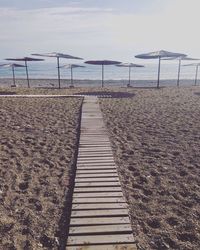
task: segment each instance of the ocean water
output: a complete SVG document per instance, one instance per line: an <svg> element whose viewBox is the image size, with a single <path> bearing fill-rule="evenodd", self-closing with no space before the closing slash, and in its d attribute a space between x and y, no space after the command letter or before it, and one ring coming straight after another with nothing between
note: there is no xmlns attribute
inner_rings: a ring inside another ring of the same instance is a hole
<svg viewBox="0 0 200 250"><path fill-rule="evenodd" d="M28 62L29 75L30 79L57 79L57 67L56 63L40 62ZM77 68L73 69L73 75L74 79L78 79L83 80L87 79L90 80L101 80L101 66L95 65L82 64L86 68ZM157 78L158 65L149 63L144 65L146 66L143 68L131 68L131 80L156 80ZM125 68L113 66L105 66L104 71L104 76L105 80L128 80L128 68ZM168 80L177 79L178 64L173 62L174 63L167 64L162 62L160 80ZM193 80L195 77L195 70L196 70L194 66L188 67L182 66L180 78ZM12 72L10 68L0 68L0 78L12 78ZM16 78L26 78L25 68L16 68L15 70ZM70 69L60 69L62 79L70 79ZM2 62L0 63L6 63Z"/></svg>

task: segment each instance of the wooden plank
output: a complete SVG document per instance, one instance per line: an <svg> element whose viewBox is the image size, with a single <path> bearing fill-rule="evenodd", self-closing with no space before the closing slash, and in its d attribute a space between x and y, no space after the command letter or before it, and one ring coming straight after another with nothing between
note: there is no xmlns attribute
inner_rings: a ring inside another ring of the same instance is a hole
<svg viewBox="0 0 200 250"><path fill-rule="evenodd" d="M137 244L131 243L128 243L124 244L112 244L106 245L108 244L100 245L90 245L74 246L67 246L66 250L138 250L137 246L135 245Z"/></svg>
<svg viewBox="0 0 200 250"><path fill-rule="evenodd" d="M107 136L103 136L102 134L102 136L97 138L97 137L94 136L89 138L88 136L83 136L80 138L80 142L94 142L92 141L99 142L106 142L104 141L109 142L110 142Z"/></svg>
<svg viewBox="0 0 200 250"><path fill-rule="evenodd" d="M110 145L110 143L89 143L91 144L83 143L79 143L79 147L82 148L89 148L87 149L96 148L102 149L100 148L104 149L105 147L109 147Z"/></svg>
<svg viewBox="0 0 200 250"><path fill-rule="evenodd" d="M101 140L105 141L105 140L110 142L110 140L109 140L107 135L105 134L100 135L102 136L87 136L89 135L84 136L85 133L82 133L84 134L80 137L80 141L84 140L83 141L89 140L87 141L91 140L92 142L93 140L97 141L97 142Z"/></svg>
<svg viewBox="0 0 200 250"><path fill-rule="evenodd" d="M105 166L106 164L109 165L115 165L114 161L113 159L109 160L104 159L94 160L82 160L78 159L77 161L77 165L83 164L86 165L86 164L89 165L101 165L102 167L103 163Z"/></svg>
<svg viewBox="0 0 200 250"><path fill-rule="evenodd" d="M82 144L90 144L88 145L93 144L99 145L106 144L110 145L110 141L107 139L108 140L103 139L105 140L101 140L97 138L91 139L93 138L89 138L86 140L85 138L84 140L80 139L79 143Z"/></svg>
<svg viewBox="0 0 200 250"><path fill-rule="evenodd" d="M107 155L109 154L113 156L113 152L109 149L102 149L98 150L94 149L90 148L92 149L84 148L84 150L79 149L78 154L78 156L88 155L88 156L92 155L90 156L97 155L101 155L106 154L104 155L108 154Z"/></svg>
<svg viewBox="0 0 200 250"><path fill-rule="evenodd" d="M97 119L102 120L102 116L98 115L100 116L97 116L91 115L91 111L88 116L88 114L82 114L82 119L92 119L96 120Z"/></svg>
<svg viewBox="0 0 200 250"><path fill-rule="evenodd" d="M132 231L130 224L115 224L111 225L98 225L84 226L78 227L80 226L70 226L69 231L69 235L80 234L94 234L103 233L105 234L117 232L123 233L124 232L131 233Z"/></svg>
<svg viewBox="0 0 200 250"><path fill-rule="evenodd" d="M77 161L77 166L97 166L102 167L107 166L111 166L114 167L112 166L116 167L115 163L113 162L83 162L85 163Z"/></svg>
<svg viewBox="0 0 200 250"><path fill-rule="evenodd" d="M82 140L87 139L95 139L100 140L105 139L109 140L107 134L98 134L100 135L97 134L89 135L85 133L82 133L81 135L81 139L84 139Z"/></svg>
<svg viewBox="0 0 200 250"><path fill-rule="evenodd" d="M93 144L98 144L96 145L101 144L110 144L110 142L108 138L106 139L94 139L90 138L92 139L89 139L85 140L87 139L82 140L82 138L80 138L80 142L84 143L85 144L90 144L88 145Z"/></svg>
<svg viewBox="0 0 200 250"><path fill-rule="evenodd" d="M113 170L117 171L116 168L116 166L114 165L109 165L111 164L105 165L93 165L91 164L87 165L83 164L85 165L80 164L82 165L77 165L77 171L80 170L89 170L93 171L100 170L98 171L103 170Z"/></svg>
<svg viewBox="0 0 200 250"><path fill-rule="evenodd" d="M103 162L107 161L111 162L110 161L114 162L114 158L109 156L100 156L92 157L94 156L88 157L81 157L81 155L78 159L78 162L92 162L90 161L95 162L100 162L98 161Z"/></svg>
<svg viewBox="0 0 200 250"><path fill-rule="evenodd" d="M78 193L82 192L86 193L87 192L91 192L89 193L94 192L116 192L121 191L121 186L117 186L119 187L75 187L74 189L74 193L78 192Z"/></svg>
<svg viewBox="0 0 200 250"><path fill-rule="evenodd" d="M82 192L78 193L75 192L73 195L73 198L77 198L80 197L78 198L88 197L92 198L93 196L94 198L101 197L123 197L123 193L121 192L101 192L83 193Z"/></svg>
<svg viewBox="0 0 200 250"><path fill-rule="evenodd" d="M108 140L101 140L95 139L91 140L93 139L89 139L87 140L80 140L79 143L82 144L86 145L87 144L91 145L92 144L97 145L101 145L110 144L110 141Z"/></svg>
<svg viewBox="0 0 200 250"><path fill-rule="evenodd" d="M104 126L102 119L102 117L92 118L93 117L89 118L90 117L86 118L87 117L84 118L83 116L82 122L83 120L84 124L88 125L92 125L93 128L95 128L101 125Z"/></svg>
<svg viewBox="0 0 200 250"><path fill-rule="evenodd" d="M102 132L103 130L105 135L106 129L103 123L101 122L104 122L100 119L96 120L96 121L94 120L95 121L90 120L89 122L85 120L84 122L83 120L83 124L81 121L81 125L84 125L80 127L82 128L80 129L82 129L88 133L92 133L93 134L98 133L98 134ZM100 130L97 130L95 129L96 127L100 127ZM94 126L94 124L95 122L97 126Z"/></svg>
<svg viewBox="0 0 200 250"><path fill-rule="evenodd" d="M86 162L91 162L91 161L95 163L96 162L114 162L114 158L112 157L105 157L107 156L103 157L103 156L101 157L87 157L89 158L84 157L78 158L77 162L78 161L79 162L84 162L88 163Z"/></svg>
<svg viewBox="0 0 200 250"><path fill-rule="evenodd" d="M108 164L104 165L106 164L102 165L104 164L101 165L97 164L99 165L87 164L88 165L84 164L77 164L77 170L97 170L95 169L101 170L106 169L104 170L108 169L106 170L111 169L115 169L116 171L116 166L112 164Z"/></svg>
<svg viewBox="0 0 200 250"><path fill-rule="evenodd" d="M110 166L106 166L106 168L101 168L101 165L99 169L98 166L94 166L96 167L94 168L90 166L89 167L88 169L84 167L80 167L76 169L76 174L79 175L83 175L90 174L88 175L95 174L105 174L109 175L116 174L118 173L116 167L114 166L108 167Z"/></svg>
<svg viewBox="0 0 200 250"><path fill-rule="evenodd" d="M102 123L101 125L100 122L96 121L89 121L91 122L86 121L82 121L81 124L83 129L92 130L97 130L95 131L100 130L104 130L105 132L105 128ZM96 122L100 123L96 126L94 126L94 123L98 123Z"/></svg>
<svg viewBox="0 0 200 250"><path fill-rule="evenodd" d="M117 173L117 172L116 168L112 168L114 169L102 169L104 170L100 169L94 169L96 170L90 169L86 170L82 169L77 169L76 174L78 176L84 174L100 174L98 173L105 174L112 174Z"/></svg>
<svg viewBox="0 0 200 250"><path fill-rule="evenodd" d="M89 131L88 132L84 131L84 133L81 133L81 135L84 139L84 136L86 138L87 137L88 138L93 137L91 138L95 137L98 138L102 138L102 136L106 136L104 137L108 136L106 130L105 133L99 133L99 131L95 132L97 133L93 132L93 133Z"/></svg>
<svg viewBox="0 0 200 250"><path fill-rule="evenodd" d="M78 157L81 158L95 158L104 157L108 157L112 158L111 157L113 158L113 156L112 152L106 153L102 152L96 153L92 153L94 154L90 153L84 152L85 153L79 152Z"/></svg>
<svg viewBox="0 0 200 250"><path fill-rule="evenodd" d="M75 218L71 218L70 222L70 226L79 225L79 226L84 225L102 225L107 224L111 225L112 224L125 224L130 223L130 221L128 216L112 217L108 216L110 217L95 217Z"/></svg>
<svg viewBox="0 0 200 250"><path fill-rule="evenodd" d="M103 134L100 136L95 136L97 135L89 136L84 134L86 133L82 133L82 136L80 137L80 141L92 141L94 140L98 142L99 141L107 141L111 142L110 141L108 137L107 134Z"/></svg>
<svg viewBox="0 0 200 250"><path fill-rule="evenodd" d="M89 204L72 204L72 210L76 210L87 209L85 210L92 209L112 209L127 208L127 203L96 203L92 204L93 203Z"/></svg>
<svg viewBox="0 0 200 250"><path fill-rule="evenodd" d="M119 178L117 177L107 177L109 178L102 177L104 178L98 177L100 178L77 178L75 179L75 183L79 183L90 182L112 182L119 181Z"/></svg>
<svg viewBox="0 0 200 250"><path fill-rule="evenodd" d="M104 154L108 154L112 155L112 151L110 147L109 147L105 148L105 149L100 151L98 148L96 150L91 148L85 148L85 150L79 150L79 153L86 154L86 152L90 154L101 154L99 153Z"/></svg>
<svg viewBox="0 0 200 250"><path fill-rule="evenodd" d="M74 204L79 203L77 204L84 203L115 203L113 202L120 203L124 203L125 201L123 197L112 197L114 198L108 197L95 197L97 198L84 197L82 198L80 197L76 198L73 198L72 203Z"/></svg>
<svg viewBox="0 0 200 250"><path fill-rule="evenodd" d="M97 155L97 153L93 154L89 154L84 152L85 153L79 153L78 156L81 160L83 158L89 159L87 158L102 158L102 157L104 158L109 157L107 158L112 158L113 160L113 156L112 152L106 154L106 153L99 152Z"/></svg>
<svg viewBox="0 0 200 250"><path fill-rule="evenodd" d="M82 157L78 158L78 160L76 161L81 162L91 162L91 161L95 163L96 162L106 162L104 161L109 162L114 162L114 158L109 156L107 157L106 155L105 157L103 156L101 157L89 157L85 158L87 157Z"/></svg>
<svg viewBox="0 0 200 250"><path fill-rule="evenodd" d="M69 236L67 244L70 245L77 245L84 244L82 245L99 244L110 244L115 243L113 244L122 243L135 243L135 241L132 234L115 234L113 235L96 235L78 236Z"/></svg>
<svg viewBox="0 0 200 250"><path fill-rule="evenodd" d="M76 182L75 185L75 187L90 187L88 186L93 187L111 187L109 186L113 187L116 186L120 186L120 183L118 182L84 182L80 183Z"/></svg>
<svg viewBox="0 0 200 250"><path fill-rule="evenodd" d="M126 209L106 209L104 210L78 210L72 211L71 216L71 218L86 217L95 217L99 216L97 217L106 216L128 216L128 210Z"/></svg>
<svg viewBox="0 0 200 250"><path fill-rule="evenodd" d="M78 173L76 175L77 180L79 178L97 178L102 177L106 178L113 177L118 177L118 175L116 171L115 172L109 173L97 173L99 172L95 173L88 173L84 174Z"/></svg>
<svg viewBox="0 0 200 250"><path fill-rule="evenodd" d="M79 144L79 148L82 148L80 149L85 148L83 149L88 148L86 149L96 148L103 149L110 148L110 144L105 144L107 145L101 144L103 145L95 144L87 144L89 145L83 144Z"/></svg>
<svg viewBox="0 0 200 250"><path fill-rule="evenodd" d="M103 141L93 140L95 141L89 140L91 141L81 141L80 140L79 145L85 145L83 146L89 145L90 148L90 145L99 146L97 147L102 146L102 147L105 146L110 146L110 141Z"/></svg>
<svg viewBox="0 0 200 250"><path fill-rule="evenodd" d="M107 132L103 133L97 133L99 134L95 133L92 133L84 131L84 132L81 133L81 138L94 138L101 139L103 137L108 137Z"/></svg>
<svg viewBox="0 0 200 250"><path fill-rule="evenodd" d="M105 147L100 149L98 148L90 148L84 147L86 148L80 148L79 146L79 152L95 152L93 153L98 152L111 152L111 148L109 147Z"/></svg>
<svg viewBox="0 0 200 250"><path fill-rule="evenodd" d="M106 165L112 165L116 166L115 165L114 159L103 159L105 158L99 159L91 159L91 158L87 160L86 160L82 158L83 159L78 159L77 162L78 165L82 164L87 165L85 164L90 165L101 165L99 166Z"/></svg>
<svg viewBox="0 0 200 250"><path fill-rule="evenodd" d="M105 127L101 127L101 128L97 130L96 128L88 128L84 126L81 126L81 131L87 131L96 133L98 130L99 134L100 132L104 133L102 132L106 133L107 132Z"/></svg>
<svg viewBox="0 0 200 250"><path fill-rule="evenodd" d="M99 173L101 172L103 172L101 173L106 172L104 173L112 171L117 172L116 167L114 166L108 166L102 167L104 166L100 167L102 166L90 166L86 167L82 166L78 166L77 169L77 171L88 171L89 174L89 171L98 173L99 171ZM98 172L96 172L97 170Z"/></svg>

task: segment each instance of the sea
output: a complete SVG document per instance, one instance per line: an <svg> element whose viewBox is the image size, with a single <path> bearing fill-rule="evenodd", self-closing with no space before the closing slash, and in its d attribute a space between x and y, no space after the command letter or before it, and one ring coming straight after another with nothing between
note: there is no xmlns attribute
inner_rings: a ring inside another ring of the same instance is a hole
<svg viewBox="0 0 200 250"><path fill-rule="evenodd" d="M29 75L30 79L57 79L57 67L56 62L29 62L28 65ZM158 72L158 64L152 63L145 63L143 68L131 68L131 78L132 82L143 81L156 81ZM82 63L84 64L79 64L86 67L82 68L73 68L73 78L77 80L100 80L102 76L101 69L101 65L91 65ZM120 80L127 81L129 76L129 69L124 67L108 66L104 66L104 77L105 81L114 80L114 82ZM169 84L173 82L173 85L176 81L178 72L178 62L174 63L166 63L162 62L161 66L160 77L161 81L169 82ZM195 66L182 66L181 69L180 79L183 83L191 85L194 84L195 74L196 70ZM0 68L0 78L12 78L12 72L10 68ZM15 68L15 74L16 78L22 79L26 79L26 75L25 68ZM71 79L71 73L70 69L62 68L60 70L61 75L61 79ZM6 62L0 62L1 65Z"/></svg>

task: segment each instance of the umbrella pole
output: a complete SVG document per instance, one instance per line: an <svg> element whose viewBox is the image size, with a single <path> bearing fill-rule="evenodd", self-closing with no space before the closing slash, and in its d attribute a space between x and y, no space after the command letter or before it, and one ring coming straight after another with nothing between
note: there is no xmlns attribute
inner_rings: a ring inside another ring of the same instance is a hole
<svg viewBox="0 0 200 250"><path fill-rule="evenodd" d="M58 75L58 80L59 90L61 88L60 79L60 70L59 57L57 57L57 61Z"/></svg>
<svg viewBox="0 0 200 250"><path fill-rule="evenodd" d="M128 84L130 87L131 83L131 67L129 67L129 84Z"/></svg>
<svg viewBox="0 0 200 250"><path fill-rule="evenodd" d="M30 88L29 78L28 69L27 61L25 59L25 65L27 78L28 88Z"/></svg>
<svg viewBox="0 0 200 250"><path fill-rule="evenodd" d="M73 88L73 70L71 65L71 85Z"/></svg>
<svg viewBox="0 0 200 250"><path fill-rule="evenodd" d="M197 81L198 71L198 64L196 67L195 82L195 87L197 85Z"/></svg>
<svg viewBox="0 0 200 250"><path fill-rule="evenodd" d="M104 65L102 63L102 89L104 86Z"/></svg>
<svg viewBox="0 0 200 250"><path fill-rule="evenodd" d="M157 84L157 88L159 88L160 78L160 65L161 59L159 55L159 59L158 72L158 77Z"/></svg>
<svg viewBox="0 0 200 250"><path fill-rule="evenodd" d="M15 86L15 75L14 66L12 66L12 70L13 78L13 86Z"/></svg>
<svg viewBox="0 0 200 250"><path fill-rule="evenodd" d="M181 59L179 59L178 73L177 86L178 87L179 87L180 77L181 61Z"/></svg>

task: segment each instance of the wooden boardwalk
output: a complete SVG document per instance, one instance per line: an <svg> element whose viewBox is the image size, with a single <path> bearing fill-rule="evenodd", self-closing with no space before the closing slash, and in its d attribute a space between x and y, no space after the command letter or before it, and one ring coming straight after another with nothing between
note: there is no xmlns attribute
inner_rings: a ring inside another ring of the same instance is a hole
<svg viewBox="0 0 200 250"><path fill-rule="evenodd" d="M78 157L77 162L77 167L74 190L72 204L72 208L68 239L66 249L69 250L105 250L118 249L137 250L133 236L127 209L127 205L124 199L121 188L109 141L103 121L101 112L99 106L97 97L89 97L85 96L82 110L81 131Z"/></svg>

